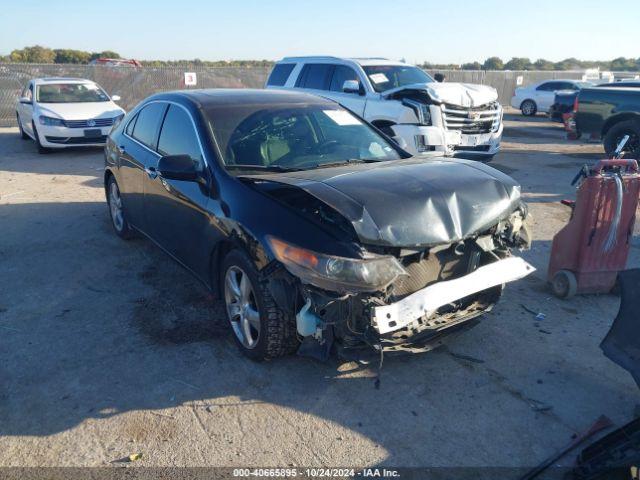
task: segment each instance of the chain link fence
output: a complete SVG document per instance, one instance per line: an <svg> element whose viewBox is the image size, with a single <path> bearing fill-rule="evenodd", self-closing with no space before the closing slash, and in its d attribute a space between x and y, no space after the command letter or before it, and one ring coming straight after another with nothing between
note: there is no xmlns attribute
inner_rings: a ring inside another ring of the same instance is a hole
<svg viewBox="0 0 640 480"><path fill-rule="evenodd" d="M263 88L271 67L114 67L99 65L23 64L0 64L0 126L15 126L15 104L21 92L30 79L44 77L73 77L90 79L98 83L111 95L118 95L122 98L118 103L127 111L149 95L159 92L184 88L184 72L195 72L197 76L197 87L185 88ZM522 86L548 79L565 78L577 79L582 77L583 71L475 71L453 70L431 70L430 74L440 73L445 75L447 81L490 85L497 89L500 101L504 106L509 103L516 87L518 77L522 75Z"/></svg>
<svg viewBox="0 0 640 480"><path fill-rule="evenodd" d="M0 64L0 126L16 126L15 105L23 89L32 78L53 77L73 77L90 79L96 82L111 95L118 95L122 98L118 103L124 110L129 110L146 97L157 92L188 88L263 88L270 71L269 67L179 67L113 67L98 65L20 64ZM197 76L197 87L184 87L184 72L195 72Z"/></svg>

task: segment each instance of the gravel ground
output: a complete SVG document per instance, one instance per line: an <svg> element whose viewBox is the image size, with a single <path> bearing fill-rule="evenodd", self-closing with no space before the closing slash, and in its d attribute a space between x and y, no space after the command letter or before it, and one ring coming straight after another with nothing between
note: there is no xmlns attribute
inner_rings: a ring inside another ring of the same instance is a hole
<svg viewBox="0 0 640 480"><path fill-rule="evenodd" d="M551 238L569 218L569 210L558 201L574 194L569 182L582 164L602 157L601 145L566 142L559 126L541 117L530 120L507 115L503 150L492 164L520 181L533 215L534 247L522 255L539 270L533 275L508 287L500 304L475 328L450 341L448 349L385 361L380 389L374 389L375 371L331 360L324 364L295 356L258 365L240 356L227 329L221 306L195 281L147 240L121 241L112 232L102 190L102 150L65 151L39 156L32 141L21 141L15 128L0 129L0 466L103 466L137 451L143 453L139 466L337 466L341 465L440 466L529 466L537 464L604 413L619 425L631 419L640 394L630 376L603 356L598 346L617 312L619 299L613 295L585 296L561 302L550 295L545 280ZM637 228L629 266L640 267L640 245ZM540 322L522 307L547 314Z"/></svg>

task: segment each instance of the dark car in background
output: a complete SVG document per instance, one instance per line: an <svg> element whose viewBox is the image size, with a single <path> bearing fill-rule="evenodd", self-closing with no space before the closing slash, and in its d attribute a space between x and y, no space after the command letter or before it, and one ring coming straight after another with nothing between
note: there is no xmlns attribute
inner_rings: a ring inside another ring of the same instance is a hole
<svg viewBox="0 0 640 480"><path fill-rule="evenodd" d="M569 114L574 111L574 104L579 92L577 91L565 91L556 91L554 102L550 108L548 115L551 120L559 122L563 122L563 114ZM616 82L601 84L594 87L595 88L640 88L640 81L622 81L620 82Z"/></svg>
<svg viewBox="0 0 640 480"><path fill-rule="evenodd" d="M443 336L470 326L498 300L505 283L521 278L535 270L523 260L510 254L512 249L528 247L527 209L520 198L520 188L512 178L481 163L448 158L420 159L411 157L377 129L332 101L304 93L269 90L195 90L154 95L137 106L110 133L107 144L104 182L113 228L122 239L142 232L223 299L236 342L246 355L255 359L272 358L296 351L317 358L326 358L333 344L344 353L362 349L423 351L440 342Z"/></svg>
<svg viewBox="0 0 640 480"><path fill-rule="evenodd" d="M620 141L626 135L630 136L624 150L627 157L638 158L640 154L640 89L627 85L632 82L621 82L613 87L609 85L581 90L576 100L574 117L577 132L582 135L588 135L592 138L602 139L603 145L608 156L612 155Z"/></svg>

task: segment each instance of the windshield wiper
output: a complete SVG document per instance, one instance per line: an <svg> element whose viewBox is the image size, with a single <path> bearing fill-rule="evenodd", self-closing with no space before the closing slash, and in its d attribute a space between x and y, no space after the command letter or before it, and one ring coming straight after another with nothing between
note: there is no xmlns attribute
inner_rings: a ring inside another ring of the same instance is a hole
<svg viewBox="0 0 640 480"><path fill-rule="evenodd" d="M345 165L349 164L364 163L374 163L379 162L384 160L376 159L359 159L355 158L353 159L349 159L328 163L319 164L313 167L314 169L319 168L325 168Z"/></svg>
<svg viewBox="0 0 640 480"><path fill-rule="evenodd" d="M303 169L292 167L286 167L279 165L256 165L234 164L228 164L224 166L228 169L251 170L261 170L268 171L283 172L300 171Z"/></svg>

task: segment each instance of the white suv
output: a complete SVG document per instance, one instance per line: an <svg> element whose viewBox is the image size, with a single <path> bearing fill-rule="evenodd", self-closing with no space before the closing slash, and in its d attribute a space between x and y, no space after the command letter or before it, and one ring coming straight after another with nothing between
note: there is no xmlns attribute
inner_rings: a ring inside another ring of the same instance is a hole
<svg viewBox="0 0 640 480"><path fill-rule="evenodd" d="M113 102L119 100L118 96L109 97L100 86L90 80L74 78L42 78L31 80L25 88L16 105L16 113L18 125L22 139L34 138L40 153L45 153L50 149L71 146L101 146L105 144L107 136L113 124L117 123L124 115L125 111Z"/></svg>
<svg viewBox="0 0 640 480"><path fill-rule="evenodd" d="M301 89L334 100L370 122L388 135L395 138L402 147L414 155L446 155L488 161L499 151L502 132L502 108L497 100L497 93L494 88L482 85L435 82L427 73L415 66L377 58L287 57L276 64L267 81L266 88Z"/></svg>

